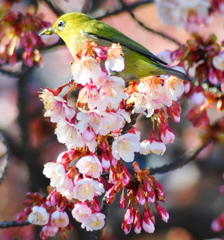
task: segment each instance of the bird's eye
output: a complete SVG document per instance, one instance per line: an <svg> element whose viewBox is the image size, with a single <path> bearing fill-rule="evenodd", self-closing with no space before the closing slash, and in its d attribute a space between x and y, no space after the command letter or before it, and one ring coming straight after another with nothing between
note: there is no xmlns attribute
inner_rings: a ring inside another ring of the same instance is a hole
<svg viewBox="0 0 224 240"><path fill-rule="evenodd" d="M57 25L57 27L59 30L63 30L63 29L65 26L65 22L62 20L60 20Z"/></svg>

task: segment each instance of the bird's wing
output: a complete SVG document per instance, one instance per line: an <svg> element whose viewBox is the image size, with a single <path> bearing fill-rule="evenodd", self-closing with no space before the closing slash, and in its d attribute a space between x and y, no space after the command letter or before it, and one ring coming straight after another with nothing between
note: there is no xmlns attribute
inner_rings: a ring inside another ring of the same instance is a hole
<svg viewBox="0 0 224 240"><path fill-rule="evenodd" d="M159 58L153 54L151 52L141 45L128 37L119 31L114 28L109 26L102 22L97 21L97 24L94 24L94 21L92 27L91 24L85 27L85 31L81 31L85 34L94 39L100 39L112 42L119 43L124 46L143 55L152 60L156 62L161 63L167 65L167 63L163 61Z"/></svg>

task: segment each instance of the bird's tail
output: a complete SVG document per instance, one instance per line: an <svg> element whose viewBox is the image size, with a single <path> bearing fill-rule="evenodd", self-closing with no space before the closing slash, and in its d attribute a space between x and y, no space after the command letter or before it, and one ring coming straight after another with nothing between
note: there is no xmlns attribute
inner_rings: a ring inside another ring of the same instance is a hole
<svg viewBox="0 0 224 240"><path fill-rule="evenodd" d="M166 71L166 74L175 76L185 81L190 81L192 80L188 78L186 74L177 70L166 67L167 66L160 65L161 68Z"/></svg>

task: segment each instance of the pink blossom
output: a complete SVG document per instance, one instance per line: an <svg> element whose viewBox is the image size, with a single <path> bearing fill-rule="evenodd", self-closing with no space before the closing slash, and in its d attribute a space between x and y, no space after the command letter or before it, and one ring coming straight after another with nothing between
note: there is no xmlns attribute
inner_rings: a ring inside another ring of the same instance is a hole
<svg viewBox="0 0 224 240"><path fill-rule="evenodd" d="M171 52L166 50L161 52L157 55L161 60L162 60L168 64L169 65L172 63Z"/></svg>
<svg viewBox="0 0 224 240"><path fill-rule="evenodd" d="M169 128L166 128L162 131L161 131L160 135L161 139L164 144L173 143L174 139L175 139L175 135L173 131Z"/></svg>
<svg viewBox="0 0 224 240"><path fill-rule="evenodd" d="M183 81L176 77L175 77L172 76L165 79L164 84L165 92L168 97L169 98L175 101L184 93L184 86Z"/></svg>
<svg viewBox="0 0 224 240"><path fill-rule="evenodd" d="M77 124L77 128L80 132L84 132L88 127L92 128L95 133L97 134L106 135L112 131L117 131L123 126L124 122L124 121L123 117L115 112L106 112L100 113L99 111L95 110L90 110L92 111L87 111L79 112L77 115L77 120L79 120L79 123Z"/></svg>
<svg viewBox="0 0 224 240"><path fill-rule="evenodd" d="M90 200L92 200L94 196L96 196L100 195L105 191L102 183L92 179L84 178L86 179L78 180L80 181L75 181L75 184L73 192L74 199L75 198L81 201Z"/></svg>
<svg viewBox="0 0 224 240"><path fill-rule="evenodd" d="M82 174L95 178L99 178L102 172L102 166L99 160L96 156L97 155L87 155L79 159L78 164L77 162L76 166Z"/></svg>
<svg viewBox="0 0 224 240"><path fill-rule="evenodd" d="M73 190L74 186L73 181L71 178L66 175L63 182L60 184L59 184L56 186L56 190L61 193L61 195L66 197L67 199L71 200L73 197Z"/></svg>
<svg viewBox="0 0 224 240"><path fill-rule="evenodd" d="M72 75L76 83L84 85L91 83L91 80L95 82L96 80L97 82L99 77L100 79L101 74L101 69L100 65L98 61L92 57L87 57L89 56L84 57L84 55L80 60L76 59L72 64L71 67Z"/></svg>
<svg viewBox="0 0 224 240"><path fill-rule="evenodd" d="M62 228L66 227L69 223L69 218L67 213L63 211L56 211L52 213L51 217L51 221L52 225L56 225L58 227L62 227Z"/></svg>
<svg viewBox="0 0 224 240"><path fill-rule="evenodd" d="M49 222L49 218L50 214L48 213L44 207L34 206L33 208L32 206L32 211L29 215L28 217L28 221L32 224L39 225L45 225Z"/></svg>
<svg viewBox="0 0 224 240"><path fill-rule="evenodd" d="M139 152L144 155L151 154L149 153L154 153L158 155L163 155L166 149L166 147L164 143L160 141L156 140L145 140L141 142L141 146Z"/></svg>
<svg viewBox="0 0 224 240"><path fill-rule="evenodd" d="M51 162L44 164L44 168L43 173L46 177L51 179L51 181L50 185L54 187L58 185L59 185L63 184L65 177L65 169L63 165L59 163Z"/></svg>
<svg viewBox="0 0 224 240"><path fill-rule="evenodd" d="M88 106L90 110L95 108L99 105L100 99L99 92L96 87L96 86L88 84L87 84L82 88L80 89L78 97L78 102L82 104L84 103L89 105Z"/></svg>
<svg viewBox="0 0 224 240"><path fill-rule="evenodd" d="M89 151L93 153L94 152L95 152L97 145L96 135L94 131L89 127L81 134L81 135L83 143L88 147Z"/></svg>
<svg viewBox="0 0 224 240"><path fill-rule="evenodd" d="M120 136L116 138L112 144L112 154L116 159L120 159L121 157L124 161L128 162L132 162L134 159L134 152L135 152L139 151L140 145L139 141L139 137L136 135L131 133L127 133L125 134Z"/></svg>
<svg viewBox="0 0 224 240"><path fill-rule="evenodd" d="M187 1L177 0L169 0L165 1L161 0L156 0L156 4L158 9L158 13L159 15L162 19L163 24L167 25L168 24L172 25L176 27L184 27L189 31L193 32L197 32L199 24L204 23L204 24L208 24L209 18L209 14L210 2L207 0L191 0Z"/></svg>
<svg viewBox="0 0 224 240"><path fill-rule="evenodd" d="M74 206L73 211L72 209L72 214L73 216L77 221L82 223L83 222L87 221L90 216L92 213L91 209L84 203L76 203Z"/></svg>
<svg viewBox="0 0 224 240"><path fill-rule="evenodd" d="M77 120L79 121L77 125L76 126L77 128L81 133L85 131L88 127L92 128L96 135L97 133L98 135L100 128L101 130L101 122L102 118L100 113L98 112L100 111L94 110L86 111L81 109L81 113L80 111L77 115Z"/></svg>
<svg viewBox="0 0 224 240"><path fill-rule="evenodd" d="M77 130L76 125L64 120L60 120L57 124L57 128L56 128L55 132L57 135L58 141L65 144L69 148L73 148L84 147L85 144L84 143L82 140L80 132Z"/></svg>
<svg viewBox="0 0 224 240"><path fill-rule="evenodd" d="M66 151L62 152L58 155L56 162L62 164L62 165L66 163L69 158L68 152Z"/></svg>
<svg viewBox="0 0 224 240"><path fill-rule="evenodd" d="M213 84L213 85L217 85L219 82L219 80L215 72L214 68L210 68L209 70L209 74L208 78L209 82Z"/></svg>
<svg viewBox="0 0 224 240"><path fill-rule="evenodd" d="M213 64L215 68L219 70L224 71L224 52L220 52L218 55L213 58Z"/></svg>
<svg viewBox="0 0 224 240"><path fill-rule="evenodd" d="M44 115L44 116L49 117L51 117L51 122L58 122L61 118L70 120L74 117L76 113L74 109L68 106L66 100L58 96L54 96L52 92L47 89L45 89L40 96L41 99L43 100L46 111Z"/></svg>
<svg viewBox="0 0 224 240"><path fill-rule="evenodd" d="M54 237L58 231L58 227L54 225L49 225L42 227L42 229L40 235L40 236L44 235L44 237Z"/></svg>
<svg viewBox="0 0 224 240"><path fill-rule="evenodd" d="M99 100L97 108L100 112L104 111L108 108L109 109L114 109L114 110L118 109L118 107L122 99L126 99L127 97L124 91L125 86L124 81L122 78L114 76L108 76L102 84L101 84L99 92ZM99 103L100 101L100 105Z"/></svg>
<svg viewBox="0 0 224 240"><path fill-rule="evenodd" d="M134 107L133 112L138 113L143 113L146 109L147 113L147 117L149 117L153 114L154 110L152 103L152 99L150 95L145 93L133 92L127 102L128 103L134 103Z"/></svg>
<svg viewBox="0 0 224 240"><path fill-rule="evenodd" d="M86 228L87 231L91 231L98 230L103 228L105 224L105 215L101 213L94 213L90 215L88 219L84 222L83 221L81 227L84 228Z"/></svg>
<svg viewBox="0 0 224 240"><path fill-rule="evenodd" d="M203 93L204 92L199 91L201 92L195 92L191 95L190 99L191 98L193 104L201 105L205 103L206 102L206 98Z"/></svg>
<svg viewBox="0 0 224 240"><path fill-rule="evenodd" d="M111 47L108 50L107 56L107 60L105 61L105 65L106 69L108 72L113 71L119 72L123 70L124 70L124 59L121 55L122 53L122 49L120 45L113 43Z"/></svg>
<svg viewBox="0 0 224 240"><path fill-rule="evenodd" d="M101 127L99 131L99 134L104 135L104 136L108 134L112 131L118 131L123 127L124 123L124 118L119 114L115 112L104 112L102 115L101 123Z"/></svg>

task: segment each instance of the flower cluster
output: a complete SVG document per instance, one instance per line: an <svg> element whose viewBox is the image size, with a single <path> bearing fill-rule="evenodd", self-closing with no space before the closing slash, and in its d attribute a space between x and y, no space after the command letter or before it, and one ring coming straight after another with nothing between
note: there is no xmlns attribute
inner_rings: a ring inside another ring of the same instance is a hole
<svg viewBox="0 0 224 240"><path fill-rule="evenodd" d="M224 0L211 0L211 7L213 12L217 12L223 14L224 12Z"/></svg>
<svg viewBox="0 0 224 240"><path fill-rule="evenodd" d="M200 36L194 34L194 39L187 41L186 45L182 45L176 50L172 52L164 51L164 56L169 59L169 62L179 61L179 67L185 68L185 70L190 77L195 80L191 83L189 82L185 83L185 92L188 97L192 102L193 106L190 110L187 115L188 119L192 122L194 126L207 128L211 124L208 115L208 110L216 107L218 111L222 111L224 108L224 53L222 50L223 42L220 46L215 35L211 35L207 40L203 40Z"/></svg>
<svg viewBox="0 0 224 240"><path fill-rule="evenodd" d="M44 226L41 233L42 239L55 234L57 230L68 226L64 209L65 204L71 211L73 216L76 221L80 222L82 227L89 231L101 229L105 223L105 215L101 211L97 197L105 193L105 200L107 204L112 204L117 194L121 193L119 208L127 208L122 225L123 231L127 234L133 226L135 232L140 233L142 229L150 233L154 231L155 218L152 212L151 204L154 204L160 218L166 222L169 217L167 211L160 206L159 201L165 202L165 195L162 187L150 173L148 169L140 169L137 162L133 162L135 152L143 154L153 153L162 155L166 149L165 145L174 141L175 134L169 126L168 118L170 117L174 122L180 121L181 108L176 101L184 91L183 81L175 77L162 78L158 77L150 77L142 79L138 82L132 82L126 88L124 80L116 75L125 68L122 53L122 47L118 44L114 44L110 47L102 47L87 41L83 45L83 50L78 53L75 60L71 65L73 80L65 85L53 90L48 88L44 89L40 96L46 109L45 116L50 117L51 122L56 123L56 133L58 141L66 145L67 151L61 153L56 161L45 164L43 174L50 179L50 184L53 189L45 201L37 205L33 204L32 208L25 214L31 223ZM148 139L140 141L140 132L132 125L141 113L152 120L152 128ZM74 90L79 91L75 109L69 99L69 93ZM124 162L132 162L133 176L125 166ZM66 94L62 97L62 90L70 86ZM65 224L61 226L57 225L61 218ZM143 206L143 214L140 213L140 206Z"/></svg>
<svg viewBox="0 0 224 240"><path fill-rule="evenodd" d="M39 50L37 49L44 46L43 42L38 34L39 31L44 28L50 26L47 22L43 20L42 14L36 14L35 8L29 8L26 14L18 13L11 11L8 5L4 5L1 12L0 21L0 64L10 63L11 65L15 64L18 59L18 54L16 51L20 49L21 51L21 58L27 66L33 66L33 64L42 65L42 58Z"/></svg>
<svg viewBox="0 0 224 240"><path fill-rule="evenodd" d="M169 0L165 1L161 0L156 0L156 4L158 9L158 13L162 20L163 24L168 24L172 25L176 27L185 28L189 31L192 32L197 32L200 24L204 24L206 25L210 23L209 14L210 4L209 0L190 0L186 1L180 0Z"/></svg>

